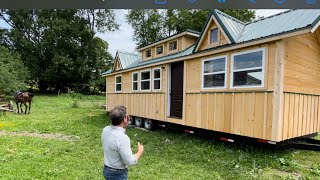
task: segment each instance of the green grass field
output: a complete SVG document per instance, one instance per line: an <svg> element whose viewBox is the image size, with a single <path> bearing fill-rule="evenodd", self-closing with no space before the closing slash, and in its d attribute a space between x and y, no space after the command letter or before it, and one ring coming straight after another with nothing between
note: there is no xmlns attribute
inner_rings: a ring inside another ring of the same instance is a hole
<svg viewBox="0 0 320 180"><path fill-rule="evenodd" d="M101 131L110 121L101 107L104 103L104 96L82 96L78 95L54 96L36 95L30 115L14 114L9 114L5 117L0 115L0 132L12 132L45 134L61 134L74 137L69 140L58 138L49 138L9 135L0 134L0 179L87 179L102 179L103 155L100 139ZM145 147L145 151L137 166L129 167L129 179L175 179L285 179L320 179L320 152L294 150L290 149L284 150L274 150L244 145L235 145L212 141L188 134L160 129L156 131L150 132L128 127L127 132L131 140L132 145L135 152L137 142L141 142Z"/></svg>

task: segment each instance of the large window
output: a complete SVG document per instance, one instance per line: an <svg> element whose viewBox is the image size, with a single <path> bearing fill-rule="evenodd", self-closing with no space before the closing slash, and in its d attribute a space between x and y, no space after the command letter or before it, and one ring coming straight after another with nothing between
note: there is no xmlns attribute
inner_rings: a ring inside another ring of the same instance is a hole
<svg viewBox="0 0 320 180"><path fill-rule="evenodd" d="M141 87L140 85L141 91L145 91L150 90L150 76L151 78L150 73L150 71L149 70L147 71L142 71L140 76L141 80L140 79L141 83Z"/></svg>
<svg viewBox="0 0 320 180"><path fill-rule="evenodd" d="M217 43L218 41L218 28L214 29L213 28L210 32L210 43Z"/></svg>
<svg viewBox="0 0 320 180"><path fill-rule="evenodd" d="M231 77L231 87L263 87L264 85L264 73L265 53L265 49L257 49L259 50L245 52L234 54L232 56Z"/></svg>
<svg viewBox="0 0 320 180"><path fill-rule="evenodd" d="M170 42L169 45L169 51L172 51L177 49L177 41L172 41L174 42Z"/></svg>
<svg viewBox="0 0 320 180"><path fill-rule="evenodd" d="M203 66L202 71L203 74L202 79L202 88L205 89L224 88L226 87L226 67L227 69L226 60L226 56L222 56L224 57L219 57L212 59L204 60L202 66Z"/></svg>
<svg viewBox="0 0 320 180"><path fill-rule="evenodd" d="M122 77L123 76L119 75L115 77L115 91L117 92L121 92L122 90Z"/></svg>
<svg viewBox="0 0 320 180"><path fill-rule="evenodd" d="M132 76L132 91L138 91L138 79L139 73L133 73Z"/></svg>
<svg viewBox="0 0 320 180"><path fill-rule="evenodd" d="M161 69L154 69L153 72L153 90L161 90Z"/></svg>

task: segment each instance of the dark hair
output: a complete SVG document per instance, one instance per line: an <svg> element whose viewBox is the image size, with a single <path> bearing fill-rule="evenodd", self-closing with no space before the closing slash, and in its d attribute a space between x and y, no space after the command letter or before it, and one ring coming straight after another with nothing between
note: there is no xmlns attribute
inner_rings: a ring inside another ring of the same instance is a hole
<svg viewBox="0 0 320 180"><path fill-rule="evenodd" d="M112 124L112 125L116 126L121 124L121 123L124 119L126 115L126 107L122 106L117 106L109 112L109 117L111 118Z"/></svg>

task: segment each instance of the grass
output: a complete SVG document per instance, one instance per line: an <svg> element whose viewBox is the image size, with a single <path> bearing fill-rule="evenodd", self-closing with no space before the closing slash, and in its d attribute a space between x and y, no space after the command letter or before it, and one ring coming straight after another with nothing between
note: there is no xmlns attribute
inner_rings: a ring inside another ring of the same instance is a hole
<svg viewBox="0 0 320 180"><path fill-rule="evenodd" d="M105 126L111 123L102 107L105 97L97 96L66 95L58 96L36 95L30 115L14 114L9 114L5 117L0 116L0 130L10 132L14 131L44 133L57 133L76 136L80 137L79 141L67 141L56 139L43 139L35 137L0 136L0 179L102 179L103 156L100 139L101 131ZM320 179L320 152L304 151L290 149L284 150L274 150L244 145L236 145L217 142L186 134L161 129L153 132L144 131L133 128L128 128L127 133L131 139L132 147L135 152L137 142L141 142L145 147L145 151L137 166L129 167L129 179Z"/></svg>

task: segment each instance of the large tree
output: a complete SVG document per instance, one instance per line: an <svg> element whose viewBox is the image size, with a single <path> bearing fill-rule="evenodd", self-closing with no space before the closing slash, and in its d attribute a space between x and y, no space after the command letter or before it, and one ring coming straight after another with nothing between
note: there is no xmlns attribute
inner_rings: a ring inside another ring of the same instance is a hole
<svg viewBox="0 0 320 180"><path fill-rule="evenodd" d="M6 41L2 40L1 42L7 42L6 46L12 50L20 53L22 61L31 70L31 79L37 82L38 86L41 91L45 91L49 88L62 89L66 87L77 87L90 84L96 80L96 73L108 55L107 48L108 44L95 36L96 31L103 32L116 30L119 26L115 23L113 12L109 10L1 10L0 17L12 27L6 31Z"/></svg>
<svg viewBox="0 0 320 180"><path fill-rule="evenodd" d="M127 20L132 26L134 30L134 39L139 47L156 42L162 38L170 36L177 33L185 31L187 29L195 30L200 32L202 29L211 11L209 10L187 10L184 9L180 10L130 10L127 16ZM224 12L244 22L249 22L255 18L255 11L251 10L221 10Z"/></svg>
<svg viewBox="0 0 320 180"><path fill-rule="evenodd" d="M26 85L25 82L28 77L28 73L29 73L27 69L23 64L21 60L19 55L16 53L11 53L9 50L2 46L0 46L0 94L6 93L13 92L17 90L21 90L25 89Z"/></svg>

